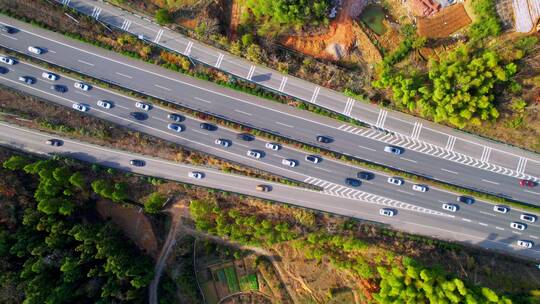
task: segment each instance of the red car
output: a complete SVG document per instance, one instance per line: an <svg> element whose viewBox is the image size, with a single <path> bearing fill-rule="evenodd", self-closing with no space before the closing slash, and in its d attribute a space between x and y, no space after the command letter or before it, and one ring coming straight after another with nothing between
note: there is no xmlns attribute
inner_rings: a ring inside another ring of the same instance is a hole
<svg viewBox="0 0 540 304"><path fill-rule="evenodd" d="M535 182L534 182L530 180L526 180L522 179L519 183L521 187L532 187L536 186Z"/></svg>

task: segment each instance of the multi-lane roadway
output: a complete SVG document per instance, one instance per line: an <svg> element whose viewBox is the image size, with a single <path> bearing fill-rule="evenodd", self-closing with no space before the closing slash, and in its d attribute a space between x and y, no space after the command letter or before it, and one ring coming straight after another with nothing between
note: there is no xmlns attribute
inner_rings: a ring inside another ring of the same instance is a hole
<svg viewBox="0 0 540 304"><path fill-rule="evenodd" d="M200 129L201 121L184 115L182 121L178 122L185 129L181 132L175 132L167 128L168 124L174 122L167 117L172 111L153 105L148 112L135 107L138 100L95 86L86 91L76 88L74 84L80 81L63 75L55 74L59 78L53 81L42 77L43 72L48 72L41 67L21 62L8 67L8 72L0 76L0 83L71 108L73 104L79 103L88 107L88 114L192 148L249 166L254 167L289 178L312 183L324 188L323 193L333 196L332 205L337 200L345 199L354 200L361 204L356 207L361 209L368 205L392 208L398 212L396 218L401 217L401 212L413 212L421 214L430 222L431 217L449 216L473 228L490 232L491 237L498 238L504 237L510 243L522 238L536 242L540 233L536 224L532 224L524 231L518 231L510 228L510 222L515 221L521 222L520 217L523 211L511 209L507 214L496 213L493 209L494 205L479 200L469 206L456 201L456 194L433 188L424 193L413 191L411 182L407 181L401 187L387 183L388 175L374 171L374 178L363 182L359 187L349 187L344 182L345 178L355 178L358 173L366 170L329 159L324 159L316 164L306 161L307 153L285 146L276 151L266 148L267 141L256 138L252 141L245 141L238 139L238 132L219 126L215 131ZM455 214L441 209L442 203L451 203L459 205L459 209ZM260 159L250 158L245 154L250 150L261 151L263 155ZM282 159L292 159L298 161L298 166L292 168L282 164ZM112 106L109 110L96 105L100 100L108 101ZM215 139L226 139L232 143L227 147L216 144ZM140 120L132 116L133 112L145 113L144 119ZM32 85L21 81L20 76L33 79ZM61 93L54 89L54 85L65 87L66 92Z"/></svg>
<svg viewBox="0 0 540 304"><path fill-rule="evenodd" d="M142 93L264 130L328 149L371 161L384 164L410 172L470 188L511 198L540 206L540 188L521 188L516 177L529 177L521 173L507 168L487 166L480 164L476 168L474 159L458 159L436 157L405 148L405 154L397 156L382 152L388 141L397 143L399 138L372 130L355 127L286 106L228 90L212 84L196 80L149 64L123 57L117 54L74 41L49 31L41 30L2 16L0 20L18 29L14 34L2 34L0 44L6 47L35 57ZM321 144L315 140L317 135L324 135L333 138L333 143ZM38 55L30 53L26 49L31 45L41 47L45 53ZM540 167L534 167L534 162L528 162L526 173L540 173Z"/></svg>
<svg viewBox="0 0 540 304"><path fill-rule="evenodd" d="M516 246L516 240L527 236L517 235L507 229L496 234L485 226L477 224L471 221L463 221L461 217L441 214L427 216L422 213L410 210L400 210L399 215L391 218L378 215L379 205L369 204L353 199L333 196L324 193L225 173L207 168L196 167L123 151L119 151L89 144L66 138L61 138L63 144L59 147L51 146L45 142L53 136L0 122L0 144L36 153L59 154L89 162L136 173L200 185L296 205L361 219L385 223L399 230L431 236L473 244L486 248L508 252L540 262L540 250L537 245L531 249L523 249ZM262 192L255 190L256 186L262 184L270 185L273 189L268 192ZM540 228L534 223L527 228L528 232L539 236ZM204 172L204 178L199 180L188 177L189 172ZM132 159L145 160L145 166L137 167L130 165ZM494 219L499 216L494 214Z"/></svg>

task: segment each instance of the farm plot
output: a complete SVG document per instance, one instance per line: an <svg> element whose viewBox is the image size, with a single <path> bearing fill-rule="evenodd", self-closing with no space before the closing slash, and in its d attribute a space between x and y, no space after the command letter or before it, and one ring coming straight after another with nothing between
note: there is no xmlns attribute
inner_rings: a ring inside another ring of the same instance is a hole
<svg viewBox="0 0 540 304"><path fill-rule="evenodd" d="M466 12L463 4L459 3L451 6L442 10L433 16L424 18L418 18L418 35L429 38L442 38L446 37L467 25L471 23L471 19Z"/></svg>

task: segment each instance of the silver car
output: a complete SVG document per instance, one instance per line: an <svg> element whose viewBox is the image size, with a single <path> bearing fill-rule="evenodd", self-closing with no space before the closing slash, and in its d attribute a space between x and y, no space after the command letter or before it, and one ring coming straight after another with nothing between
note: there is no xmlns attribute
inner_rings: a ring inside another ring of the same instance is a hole
<svg viewBox="0 0 540 304"><path fill-rule="evenodd" d="M518 240L517 243L518 246L520 247L529 249L533 247L534 243L530 241L524 240Z"/></svg>

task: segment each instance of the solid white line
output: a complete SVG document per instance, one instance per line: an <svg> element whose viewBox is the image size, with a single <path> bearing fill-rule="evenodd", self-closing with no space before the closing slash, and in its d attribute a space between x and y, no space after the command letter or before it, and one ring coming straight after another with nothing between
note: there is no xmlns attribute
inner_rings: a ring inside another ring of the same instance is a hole
<svg viewBox="0 0 540 304"><path fill-rule="evenodd" d="M237 109L233 110L236 112L250 116L253 116L251 115L253 114L249 113L239 110L235 110Z"/></svg>
<svg viewBox="0 0 540 304"><path fill-rule="evenodd" d="M458 174L458 172L452 171L447 169L441 168L441 170L446 172L454 174Z"/></svg>
<svg viewBox="0 0 540 304"><path fill-rule="evenodd" d="M46 51L54 54L57 52L49 49Z"/></svg>
<svg viewBox="0 0 540 304"><path fill-rule="evenodd" d="M77 61L81 63L86 64L92 66L94 66L94 64L81 60L78 59Z"/></svg>
<svg viewBox="0 0 540 304"><path fill-rule="evenodd" d="M524 190L524 192L525 192L533 194L540 195L540 193L528 190Z"/></svg>
<svg viewBox="0 0 540 304"><path fill-rule="evenodd" d="M3 36L13 40L19 40L17 38L4 34L0 34Z"/></svg>
<svg viewBox="0 0 540 304"><path fill-rule="evenodd" d="M166 87L161 86L156 84L153 85L159 88L167 91L171 91L172 90Z"/></svg>
<svg viewBox="0 0 540 304"><path fill-rule="evenodd" d="M293 126L279 122L277 122L275 123L281 125L291 128L293 128Z"/></svg>
<svg viewBox="0 0 540 304"><path fill-rule="evenodd" d="M115 74L125 77L131 79L134 77L127 75L117 72L115 72Z"/></svg>
<svg viewBox="0 0 540 304"><path fill-rule="evenodd" d="M522 233L514 231L511 232L515 234L521 235Z"/></svg>
<svg viewBox="0 0 540 304"><path fill-rule="evenodd" d="M481 180L487 183L496 184L494 185L499 185L499 183L492 181L484 179Z"/></svg>
<svg viewBox="0 0 540 304"><path fill-rule="evenodd" d="M374 149L370 148L358 145L359 148L361 148L372 151L377 151Z"/></svg>
<svg viewBox="0 0 540 304"><path fill-rule="evenodd" d="M536 239L538 239L538 237L537 236L529 235L529 237Z"/></svg>
<svg viewBox="0 0 540 304"><path fill-rule="evenodd" d="M402 157L400 157L400 159L411 162L416 163L417 163L417 161L410 159Z"/></svg>
<svg viewBox="0 0 540 304"><path fill-rule="evenodd" d="M194 99L207 103L211 104L212 102L198 97L194 97Z"/></svg>

